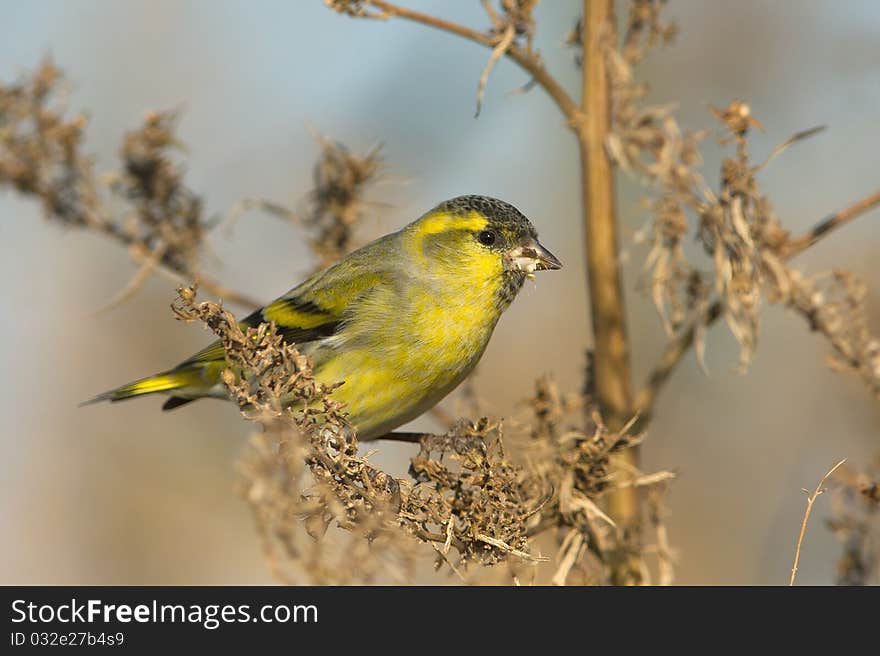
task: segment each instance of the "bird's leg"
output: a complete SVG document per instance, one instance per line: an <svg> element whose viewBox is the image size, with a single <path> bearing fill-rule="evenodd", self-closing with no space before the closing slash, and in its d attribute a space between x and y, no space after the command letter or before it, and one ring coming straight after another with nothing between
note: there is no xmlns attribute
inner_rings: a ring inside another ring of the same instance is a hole
<svg viewBox="0 0 880 656"><path fill-rule="evenodd" d="M409 432L389 432L374 439L379 440L394 441L408 443L419 444L422 449L428 452L438 452L443 453L449 450L462 453L471 448L475 448L485 451L485 443L480 435L461 435L451 431L446 434L440 434Z"/></svg>
<svg viewBox="0 0 880 656"><path fill-rule="evenodd" d="M394 441L408 443L420 443L425 439L441 438L442 436L428 433L408 432L390 432L373 439L379 440Z"/></svg>

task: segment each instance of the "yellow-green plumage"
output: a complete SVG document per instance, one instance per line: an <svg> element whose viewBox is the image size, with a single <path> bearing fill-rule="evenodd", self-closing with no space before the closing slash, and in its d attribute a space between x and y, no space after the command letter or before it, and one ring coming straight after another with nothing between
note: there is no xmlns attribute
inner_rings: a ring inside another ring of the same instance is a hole
<svg viewBox="0 0 880 656"><path fill-rule="evenodd" d="M282 335L314 360L315 378L328 384L344 381L333 396L345 404L362 440L378 437L425 412L453 389L475 368L499 319L531 271L561 266L538 242L533 226L515 208L501 201L480 196L464 196L445 202L402 230L374 241L320 272L242 322L253 327L264 321L275 321ZM217 341L173 369L102 394L93 400L119 400L161 391L172 395L166 409L206 396L227 397L219 376L226 366L223 347Z"/></svg>

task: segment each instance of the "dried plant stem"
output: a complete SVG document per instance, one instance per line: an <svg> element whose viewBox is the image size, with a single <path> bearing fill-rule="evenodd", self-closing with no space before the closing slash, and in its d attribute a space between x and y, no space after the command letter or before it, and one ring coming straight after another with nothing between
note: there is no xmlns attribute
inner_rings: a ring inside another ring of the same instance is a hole
<svg viewBox="0 0 880 656"><path fill-rule="evenodd" d="M634 416L629 352L618 250L614 174L605 146L610 129L611 96L606 66L605 48L609 42L614 43L616 32L612 0L585 0L582 41L584 45L583 83L581 101L579 106L544 67L536 53L515 43L507 44L504 54L522 67L552 97L579 139L582 176L582 193L595 355L595 384L598 402L605 420L612 429L619 429ZM454 34L501 52L498 39L459 24L380 0L365 0L364 4L381 12L370 16L382 19L399 17ZM639 513L638 492L635 486L618 489L611 495L610 510L615 520L625 526L637 523ZM637 451L632 448L622 452L623 465L637 466Z"/></svg>
<svg viewBox="0 0 880 656"><path fill-rule="evenodd" d="M802 252L819 241L823 236L839 228L868 211L880 205L880 189L872 194L835 213L830 215L821 221L805 235L788 241L783 251L785 257L790 258Z"/></svg>
<svg viewBox="0 0 880 656"><path fill-rule="evenodd" d="M614 173L605 146L610 127L610 97L604 53L605 40L614 38L613 5L612 0L586 0L584 28L585 53L582 104L585 109L580 143L584 221L595 352L594 373L600 405L611 427L617 429L632 417L629 354L625 322L616 219Z"/></svg>
<svg viewBox="0 0 880 656"><path fill-rule="evenodd" d="M403 442L404 443L420 443L424 438L438 437L438 436L426 433L410 432L399 432L390 432L375 438L377 440Z"/></svg>
<svg viewBox="0 0 880 656"><path fill-rule="evenodd" d="M693 323L668 344L658 363L650 373L646 383L637 395L636 406L641 414L641 422L649 421L657 395L676 367L693 344L698 321ZM858 217L880 205L880 189L851 204L845 208L827 217L802 236L789 240L783 248L781 254L783 259L791 259L814 245L826 236ZM722 305L717 301L709 307L701 322L707 327L716 321L722 314Z"/></svg>
<svg viewBox="0 0 880 656"><path fill-rule="evenodd" d="M537 54L530 50L514 44L507 48L504 54L511 59L532 76L535 81L549 94L573 128L580 113L578 105L558 82L546 70ZM393 17L406 19L457 35L492 49L498 46L497 39L462 25L380 0L365 0L364 4L374 7L382 13L370 16L383 19Z"/></svg>
<svg viewBox="0 0 880 656"><path fill-rule="evenodd" d="M636 396L636 407L640 410L640 422L649 422L653 414L653 409L657 396L662 388L669 379L677 366L693 345L695 338L697 322L692 322L686 329L669 342L659 361L649 374L646 383ZM707 327L715 322L722 314L722 304L716 301L710 306L702 320Z"/></svg>
<svg viewBox="0 0 880 656"><path fill-rule="evenodd" d="M475 117L479 116L481 110L485 88L490 74L494 67L512 44L516 34L515 27L511 24L506 27L502 37L493 51L481 74L478 85L477 98L477 107Z"/></svg>
<svg viewBox="0 0 880 656"><path fill-rule="evenodd" d="M131 298L140 288L155 270L158 264L164 256L167 248L165 244L159 243L147 257L141 259L141 266L123 289L119 291L116 295L101 308L98 312L106 312L122 304Z"/></svg>
<svg viewBox="0 0 880 656"><path fill-rule="evenodd" d="M582 99L582 123L579 131L586 252L594 342L594 380L597 399L606 424L616 431L633 416L630 361L618 247L614 175L606 144L610 128L611 100L605 53L608 42L614 43L616 33L612 0L585 0L582 40L584 51ZM624 526L637 524L639 515L638 491L633 487L616 489L610 497L610 514L618 524ZM620 454L625 466L637 467L638 451L633 447Z"/></svg>
<svg viewBox="0 0 880 656"><path fill-rule="evenodd" d="M254 310L262 306L263 304L247 295L232 289L203 274L199 273L193 275L164 265L156 268L162 268L172 279L181 284L189 284L193 282L193 276L199 287L224 301L230 302L242 308L249 310Z"/></svg>
<svg viewBox="0 0 880 656"><path fill-rule="evenodd" d="M128 299L148 277L141 272L150 273L154 271L161 272L177 283L187 285L192 283L194 278L200 287L221 299L235 304L245 309L253 310L262 306L260 302L246 295L223 285L212 278L180 266L166 256L165 247L160 247L152 250L109 220L88 222L89 227L126 248L133 259L141 264L141 269L115 299L101 310L107 310Z"/></svg>
<svg viewBox="0 0 880 656"><path fill-rule="evenodd" d="M796 574L798 570L798 566L801 548L804 537L807 524L813 506L817 498L825 491L824 486L826 482L836 470L846 462L845 458L832 467L821 479L811 495L808 490L803 490L809 494L806 507L803 518L797 543L789 585L793 586L795 582Z"/></svg>
<svg viewBox="0 0 880 656"><path fill-rule="evenodd" d="M253 310L262 306L262 303L245 294L241 293L219 283L211 278L207 277L202 274L197 274L196 279L197 283L205 290L216 296L220 299L233 303L247 310ZM178 276L181 282L187 282L184 276Z"/></svg>

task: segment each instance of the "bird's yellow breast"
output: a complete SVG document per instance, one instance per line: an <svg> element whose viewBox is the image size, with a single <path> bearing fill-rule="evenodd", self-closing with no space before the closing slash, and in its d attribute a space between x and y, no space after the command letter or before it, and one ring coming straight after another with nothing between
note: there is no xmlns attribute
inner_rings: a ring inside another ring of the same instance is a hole
<svg viewBox="0 0 880 656"><path fill-rule="evenodd" d="M333 395L345 404L363 440L376 437L416 417L442 399L472 371L486 347L503 308L498 303L498 286L502 283L500 263L467 260L415 271L376 289L362 300L338 336L335 346L316 354L316 377L324 383L345 382ZM461 271L468 267L476 267L478 271Z"/></svg>

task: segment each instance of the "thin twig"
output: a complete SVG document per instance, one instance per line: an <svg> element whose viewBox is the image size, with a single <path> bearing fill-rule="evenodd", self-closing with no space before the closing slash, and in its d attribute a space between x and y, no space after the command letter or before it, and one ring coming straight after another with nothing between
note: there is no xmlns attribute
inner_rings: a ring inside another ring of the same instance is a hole
<svg viewBox="0 0 880 656"><path fill-rule="evenodd" d="M441 559L449 566L451 570L459 579L462 583L466 584L467 580L451 560L447 557L448 549L442 550L433 542L429 542L431 546Z"/></svg>
<svg viewBox="0 0 880 656"><path fill-rule="evenodd" d="M550 559L542 556L536 556L512 547L503 541L499 539L478 532L474 537L478 540L485 543L530 562L534 563L545 562Z"/></svg>
<svg viewBox="0 0 880 656"><path fill-rule="evenodd" d="M197 282L199 287L209 292L213 295L222 300L233 303L247 310L253 310L262 307L262 303L247 295L225 286L210 277L200 273L196 273L185 270L169 263L164 255L149 270L160 272L180 284L187 285ZM155 253L122 232L117 230L108 230L97 228L99 232L129 248L130 255L138 262L145 264L155 257Z"/></svg>
<svg viewBox="0 0 880 656"><path fill-rule="evenodd" d="M813 506L816 500L824 491L824 484L836 470L846 462L846 457L831 468L821 479L811 495L808 490L804 490L808 495L807 505L804 514L797 543L789 585L793 587L797 571L801 548L808 520Z"/></svg>
<svg viewBox="0 0 880 656"><path fill-rule="evenodd" d="M636 478L629 480L620 481L616 483L618 487L644 487L653 486L676 478L676 474L670 471L663 470L650 474L642 475Z"/></svg>
<svg viewBox="0 0 880 656"><path fill-rule="evenodd" d="M132 297L141 287L153 272L164 256L167 249L167 244L160 243L153 251L149 257L143 260L139 269L122 290L121 290L109 301L102 307L97 310L95 314L101 314L110 310L120 305Z"/></svg>
<svg viewBox="0 0 880 656"><path fill-rule="evenodd" d="M803 140L811 137L824 131L827 126L817 126L812 128L796 133L784 142L776 146L764 162L755 168L755 172L759 171L764 168L776 157L793 145Z"/></svg>
<svg viewBox="0 0 880 656"><path fill-rule="evenodd" d="M264 199L254 198L245 198L235 203L220 224L228 234L231 234L234 226L237 222L244 214L256 209L295 224L301 223L301 219L296 213L281 205Z"/></svg>
<svg viewBox="0 0 880 656"><path fill-rule="evenodd" d="M264 304L249 296L225 286L213 279L202 274L197 274L196 280L201 288L208 291L213 295L221 299L235 304L247 310L254 310L260 308ZM178 274L178 278L184 283L188 284L193 281L187 281L185 276Z"/></svg>
<svg viewBox="0 0 880 656"><path fill-rule="evenodd" d="M669 342L658 363L649 374L646 383L636 396L636 406L640 411L643 423L649 422L652 417L654 404L657 395L669 378L678 364L694 343L697 326L701 324L707 326L713 324L721 315L723 309L721 303L717 301L710 306L705 316L696 319L681 333Z"/></svg>
<svg viewBox="0 0 880 656"><path fill-rule="evenodd" d="M404 443L419 443L426 438L439 438L441 437L433 434L413 432L389 432L373 439L377 440L403 442Z"/></svg>
<svg viewBox="0 0 880 656"><path fill-rule="evenodd" d="M783 250L783 254L786 259L796 256L819 241L825 235L838 229L849 222L880 204L880 189L869 196L862 199L842 210L830 215L821 221L806 234L798 238L789 240Z"/></svg>
<svg viewBox="0 0 880 656"><path fill-rule="evenodd" d="M573 128L577 128L577 119L581 112L577 104L553 76L545 68L536 53L514 44L509 47L505 54L527 72L552 98ZM369 17L384 19L395 17L406 19L457 35L493 49L498 45L491 36L459 24L380 0L365 0L364 4L374 7L382 12Z"/></svg>
<svg viewBox="0 0 880 656"><path fill-rule="evenodd" d="M566 584L567 578L572 568L579 558L581 554L582 547L584 542L583 535L578 529L572 528L560 546L559 553L564 554L558 567L551 580L554 585L563 586Z"/></svg>
<svg viewBox="0 0 880 656"><path fill-rule="evenodd" d="M512 44L516 34L514 25L510 24L506 28L502 37L498 44L493 50L482 72L478 83L477 100L477 104L475 118L479 116L481 109L486 85L491 72L497 63L510 47Z"/></svg>

